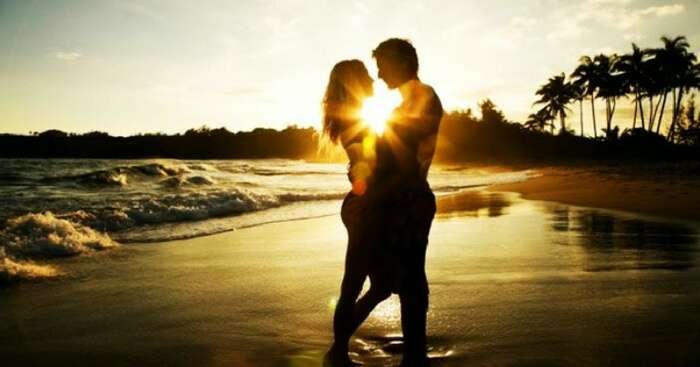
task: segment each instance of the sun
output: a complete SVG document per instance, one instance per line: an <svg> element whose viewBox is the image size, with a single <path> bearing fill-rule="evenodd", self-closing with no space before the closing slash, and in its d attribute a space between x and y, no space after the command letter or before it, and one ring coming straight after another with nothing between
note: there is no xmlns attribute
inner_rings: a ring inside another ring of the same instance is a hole
<svg viewBox="0 0 700 367"><path fill-rule="evenodd" d="M368 98L364 101L361 113L362 120L374 131L378 134L382 134L384 130L386 123L393 111L400 103L400 97L398 93L390 90L383 86L375 86L374 95Z"/></svg>

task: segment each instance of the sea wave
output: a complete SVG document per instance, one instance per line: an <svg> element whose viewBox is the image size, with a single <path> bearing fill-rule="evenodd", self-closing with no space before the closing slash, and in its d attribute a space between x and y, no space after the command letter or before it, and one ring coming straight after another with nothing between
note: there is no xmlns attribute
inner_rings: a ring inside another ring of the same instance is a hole
<svg viewBox="0 0 700 367"><path fill-rule="evenodd" d="M281 175L294 176L319 175L337 175L339 172L329 171L297 171L285 170L263 169L254 169L249 172L257 175L264 176L277 176Z"/></svg>
<svg viewBox="0 0 700 367"><path fill-rule="evenodd" d="M70 256L114 247L118 245L106 234L96 231L91 228L57 216L50 212L30 213L8 220L5 227L0 232L0 245L7 256L18 259L43 259Z"/></svg>
<svg viewBox="0 0 700 367"><path fill-rule="evenodd" d="M91 228L64 218L60 218L49 212L42 213L30 213L8 220L5 227L0 232L0 283L9 283L22 280L52 277L59 275L60 271L53 266L33 263L33 261L78 255L113 248L119 245L106 234L99 232Z"/></svg>
<svg viewBox="0 0 700 367"><path fill-rule="evenodd" d="M347 192L336 192L314 193L288 193L278 194L279 201L292 203L293 202L316 201L320 201L341 199L345 196Z"/></svg>
<svg viewBox="0 0 700 367"><path fill-rule="evenodd" d="M85 173L74 175L46 177L41 181L51 183L58 183L62 182L69 183L74 183L87 186L127 186L131 180L141 180L145 178L154 178L171 177L181 175L192 171L186 166L182 165L175 166L158 163L150 163L148 164L115 167L105 170L97 170Z"/></svg>
<svg viewBox="0 0 700 367"><path fill-rule="evenodd" d="M235 216L302 202L335 200L343 198L344 192L305 192L300 193L251 190L241 188L210 191L195 190L156 196L147 196L126 201L115 202L110 205L100 205L93 207L45 214L34 213L8 219L4 231L18 231L21 227L20 223L31 221L47 221L60 220L109 233L124 231L147 225L190 222L216 218Z"/></svg>
<svg viewBox="0 0 700 367"><path fill-rule="evenodd" d="M178 188L194 186L209 185L214 185L216 182L211 178L204 176L196 176L186 177L178 176L176 177L171 177L163 180L159 182L160 186L171 188Z"/></svg>

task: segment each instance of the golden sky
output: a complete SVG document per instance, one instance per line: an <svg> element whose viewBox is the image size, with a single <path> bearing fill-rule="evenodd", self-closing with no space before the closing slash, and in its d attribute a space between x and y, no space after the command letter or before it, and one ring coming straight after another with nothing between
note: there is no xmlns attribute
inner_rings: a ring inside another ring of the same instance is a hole
<svg viewBox="0 0 700 367"><path fill-rule="evenodd" d="M647 0L620 0L366 1L321 1L305 0L269 1L59 0L0 0L0 132L24 133L54 128L74 132L98 130L120 135L147 132L177 133L202 124L238 131L261 127L281 128L292 123L315 126L319 119L319 104L331 66L342 59L358 58L366 62L372 74L376 74L370 50L387 37L409 38L418 49L421 79L434 86L447 109L474 107L478 100L490 96L511 120L522 120L531 112L536 88L557 72L571 73L580 55L604 52L626 52L633 41L644 47L657 47L660 35L686 35L695 52L700 44L700 2L696 0L659 1ZM578 127L578 110L572 105L571 127ZM629 120L629 108L616 115L619 122ZM601 121L604 107L600 102Z"/></svg>

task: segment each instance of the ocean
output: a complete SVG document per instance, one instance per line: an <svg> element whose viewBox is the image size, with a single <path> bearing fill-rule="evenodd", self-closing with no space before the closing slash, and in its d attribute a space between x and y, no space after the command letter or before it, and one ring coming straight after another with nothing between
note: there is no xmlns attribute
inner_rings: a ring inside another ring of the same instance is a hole
<svg viewBox="0 0 700 367"><path fill-rule="evenodd" d="M121 244L169 241L196 237L264 224L332 215L339 212L341 200L349 188L345 164L311 163L299 160L270 159L260 160L204 160L142 159L135 160L79 159L1 159L0 167L0 278L33 278L57 275L50 268L40 266L43 260L61 258L114 247ZM450 195L466 189L525 179L531 171L495 173L463 166L436 167L431 170L429 180L436 195Z"/></svg>

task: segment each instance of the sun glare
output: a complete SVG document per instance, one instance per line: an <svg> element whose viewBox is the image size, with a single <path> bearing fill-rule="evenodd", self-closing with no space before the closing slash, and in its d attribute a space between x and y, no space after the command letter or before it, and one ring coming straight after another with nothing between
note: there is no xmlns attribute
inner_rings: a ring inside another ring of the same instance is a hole
<svg viewBox="0 0 700 367"><path fill-rule="evenodd" d="M382 134L387 121L389 118L392 112L400 103L400 97L398 92L389 90L384 85L375 85L374 95L366 99L363 104L361 116L364 122L373 130L378 134Z"/></svg>

